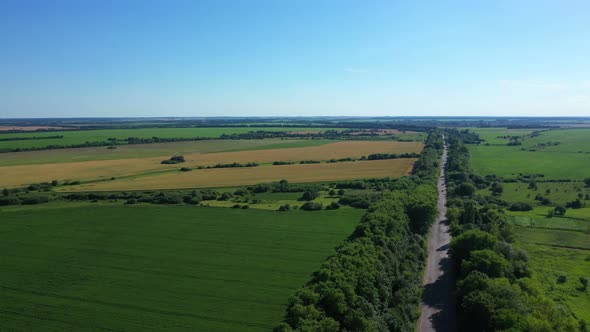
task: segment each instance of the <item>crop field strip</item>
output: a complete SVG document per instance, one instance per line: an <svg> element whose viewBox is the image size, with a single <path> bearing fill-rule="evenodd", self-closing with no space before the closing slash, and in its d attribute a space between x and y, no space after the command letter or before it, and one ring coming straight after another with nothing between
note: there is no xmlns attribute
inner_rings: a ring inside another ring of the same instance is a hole
<svg viewBox="0 0 590 332"><path fill-rule="evenodd" d="M114 191L166 189L203 188L249 185L266 182L271 182L284 179L294 183L319 182L353 179L394 177L399 177L410 173L416 159L412 158L399 159L335 163L305 164L243 168L225 168L196 170L189 172L179 172L118 179L113 181L97 182L79 185L61 187L60 191L68 192L91 191Z"/></svg>
<svg viewBox="0 0 590 332"><path fill-rule="evenodd" d="M0 246L5 253L2 258L3 274L0 283L0 318L3 328L52 331L72 329L121 331L134 330L187 329L207 331L268 331L281 320L288 296L309 278L309 272L315 270L336 245L352 232L363 211L358 210L284 213L269 211L220 209L212 208L146 206L134 207L114 206L44 209L3 213L3 221L0 225Z"/></svg>
<svg viewBox="0 0 590 332"><path fill-rule="evenodd" d="M310 139L290 139L269 138L265 139L231 140L208 140L126 145L120 145L113 149L109 149L105 146L48 150L15 152L0 153L0 166L30 165L73 162L141 158L189 154L270 149L315 146L336 142L334 140Z"/></svg>
<svg viewBox="0 0 590 332"><path fill-rule="evenodd" d="M64 138L59 138L32 140L6 141L0 142L0 150L5 149L43 147L51 145L69 145L82 144L86 142L102 142L106 141L110 138L125 139L129 137L146 138L158 137L161 138L192 138L196 137L211 138L217 138L224 134L241 134L253 131L286 131L295 132L299 131L312 132L318 132L327 130L333 128L298 128L276 127L197 127L193 128L152 128L130 129L112 129L96 130L66 131L39 132L25 133L10 133L0 134L0 138L21 138L42 137L62 135Z"/></svg>
<svg viewBox="0 0 590 332"><path fill-rule="evenodd" d="M375 153L393 153L420 152L424 144L417 142L365 141L342 141L318 146L290 148L214 153L203 153L184 155L187 161L181 164L173 165L162 165L161 161L171 156L145 158L46 164L34 165L24 165L0 167L0 186L13 187L55 180L87 180L104 179L152 172L178 169L182 167L207 166L219 163L245 162L271 163L275 161L295 161L315 159L320 160L327 160L333 158L360 157ZM407 161L399 161L396 168L392 170L391 175L404 174L406 170ZM363 162L356 168L359 172L372 168ZM355 169L348 166L336 167L336 169ZM264 169L268 171L277 173L277 169ZM378 174L387 174L387 172L382 172Z"/></svg>

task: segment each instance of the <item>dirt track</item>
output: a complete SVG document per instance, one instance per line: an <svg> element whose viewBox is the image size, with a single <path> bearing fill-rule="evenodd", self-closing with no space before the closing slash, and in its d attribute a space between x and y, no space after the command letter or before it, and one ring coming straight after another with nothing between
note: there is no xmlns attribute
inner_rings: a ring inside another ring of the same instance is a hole
<svg viewBox="0 0 590 332"><path fill-rule="evenodd" d="M422 301L420 308L421 313L418 328L419 331L456 331L456 320L454 294L454 286L455 280L453 272L451 259L448 254L451 238L449 231L449 227L446 218L446 198L445 169L447 158L447 150L446 145L443 154L441 162L441 175L438 181L439 202L438 200L439 217L433 225L431 229L428 250L428 258L423 282L424 290Z"/></svg>

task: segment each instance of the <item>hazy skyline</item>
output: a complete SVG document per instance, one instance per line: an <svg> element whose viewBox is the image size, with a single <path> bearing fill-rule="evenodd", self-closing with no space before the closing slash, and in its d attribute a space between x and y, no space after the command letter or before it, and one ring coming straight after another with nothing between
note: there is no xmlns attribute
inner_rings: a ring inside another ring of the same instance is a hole
<svg viewBox="0 0 590 332"><path fill-rule="evenodd" d="M590 1L580 1L319 1L5 1L0 2L0 117L225 116L437 116L590 116Z"/></svg>

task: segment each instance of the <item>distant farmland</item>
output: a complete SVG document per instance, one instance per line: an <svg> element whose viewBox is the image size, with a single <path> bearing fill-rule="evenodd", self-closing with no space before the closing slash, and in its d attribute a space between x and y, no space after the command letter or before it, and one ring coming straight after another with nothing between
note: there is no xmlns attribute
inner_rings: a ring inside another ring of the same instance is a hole
<svg viewBox="0 0 590 332"><path fill-rule="evenodd" d="M271 211L175 206L88 206L80 207L42 208L11 212L3 211L0 226L0 248L2 252L2 274L0 286L0 320L3 330L52 331L106 330L113 331L185 330L216 332L221 331L269 331L282 320L289 295L309 279L310 273L350 234L360 218L362 210L347 209L334 211L310 212L294 211L287 213Z"/></svg>
<svg viewBox="0 0 590 332"><path fill-rule="evenodd" d="M52 138L33 140L0 141L0 150L5 149L43 147L51 145L68 145L83 144L86 142L106 142L109 138L126 139L129 137L144 138L148 139L153 137L166 138L191 138L195 137L212 138L217 138L224 134L242 134L254 131L291 131L320 132L332 128L304 128L264 127L196 127L194 128L152 128L130 129L109 129L97 130L67 131L40 132L24 133L8 133L0 135L0 138L29 138L40 137L63 136L63 138Z"/></svg>
<svg viewBox="0 0 590 332"><path fill-rule="evenodd" d="M423 144L418 142L368 141L341 141L333 143L315 146L230 152L214 153L202 153L185 155L187 162L180 165L161 165L161 161L171 155L148 158L108 160L82 162L23 165L0 167L0 182L5 186L17 186L56 180L79 180L108 179L112 177L130 176L145 173L170 170L177 170L181 167L207 166L219 163L247 162L270 163L277 161L297 161L315 159L324 161L333 158L360 157L375 153L394 153L417 152L421 151ZM336 168L349 169L348 174L355 178L376 176L376 174L362 174L363 170L374 169L363 162L356 166L330 166ZM407 173L408 161L392 162L393 169L380 171L381 176L396 176ZM264 169L276 175L278 168L273 168Z"/></svg>
<svg viewBox="0 0 590 332"><path fill-rule="evenodd" d="M487 129L476 129L475 132L482 133L486 140L482 144L469 146L474 170L478 175L496 175L509 178L518 176L520 174L543 174L545 179L576 179L580 180L588 176L588 165L590 165L590 143L590 129L565 129L542 131L536 137L524 136L520 139L521 145L511 146L506 145L511 141L504 139L497 139L498 136L513 135L526 135L527 131L513 131L503 128L492 128L495 130ZM490 146L485 145L490 142Z"/></svg>
<svg viewBox="0 0 590 332"><path fill-rule="evenodd" d="M196 170L189 172L178 172L136 177L117 180L62 187L62 191L113 191L162 189L201 188L248 185L285 179L291 182L312 182L333 181L351 179L397 177L409 174L416 159L410 158L403 159L313 164L302 164L245 168L229 168Z"/></svg>
<svg viewBox="0 0 590 332"><path fill-rule="evenodd" d="M120 145L113 149L109 149L105 146L32 151L0 153L0 166L28 165L73 162L141 158L191 154L233 151L239 151L315 146L331 143L335 140L315 139L290 139L268 138L266 139L231 140L213 140L191 141L125 145Z"/></svg>

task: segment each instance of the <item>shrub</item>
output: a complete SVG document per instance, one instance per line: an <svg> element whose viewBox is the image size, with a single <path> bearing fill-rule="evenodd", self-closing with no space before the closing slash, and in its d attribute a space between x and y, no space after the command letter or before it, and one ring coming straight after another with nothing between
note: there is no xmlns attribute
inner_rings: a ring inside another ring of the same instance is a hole
<svg viewBox="0 0 590 332"><path fill-rule="evenodd" d="M249 209L249 205L244 205L240 208L245 209Z"/></svg>
<svg viewBox="0 0 590 332"><path fill-rule="evenodd" d="M300 200L309 201L313 200L319 197L319 192L316 190L309 190L304 192Z"/></svg>
<svg viewBox="0 0 590 332"><path fill-rule="evenodd" d="M455 188L455 194L459 196L471 196L475 193L476 189L473 185L473 184L466 182L464 182Z"/></svg>
<svg viewBox="0 0 590 332"><path fill-rule="evenodd" d="M566 282L568 277L567 275L563 274L561 275L559 275L557 279L557 282L561 284Z"/></svg>
<svg viewBox="0 0 590 332"><path fill-rule="evenodd" d="M237 209L241 208L241 205L240 204L236 204L232 206L232 208Z"/></svg>
<svg viewBox="0 0 590 332"><path fill-rule="evenodd" d="M179 171L186 172L191 171L192 169L188 167L183 167L179 169L181 170Z"/></svg>
<svg viewBox="0 0 590 332"><path fill-rule="evenodd" d="M278 211L287 211L291 210L291 206L288 204L284 204L286 205L281 205L278 209Z"/></svg>
<svg viewBox="0 0 590 332"><path fill-rule="evenodd" d="M331 202L328 206L327 205L325 209L328 210L332 210L339 209L340 207L340 205L336 202L332 201L334 202Z"/></svg>
<svg viewBox="0 0 590 332"><path fill-rule="evenodd" d="M176 164L185 162L185 160L184 156L178 155L179 156L174 156L166 160L164 160L160 163L163 164Z"/></svg>
<svg viewBox="0 0 590 332"><path fill-rule="evenodd" d="M527 203L517 202L518 203L513 203L509 208L510 211L528 211L533 210L533 206Z"/></svg>
<svg viewBox="0 0 590 332"><path fill-rule="evenodd" d="M306 202L299 208L306 211L314 211L321 210L323 209L323 205L320 203L310 202Z"/></svg>

